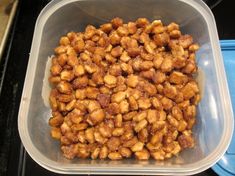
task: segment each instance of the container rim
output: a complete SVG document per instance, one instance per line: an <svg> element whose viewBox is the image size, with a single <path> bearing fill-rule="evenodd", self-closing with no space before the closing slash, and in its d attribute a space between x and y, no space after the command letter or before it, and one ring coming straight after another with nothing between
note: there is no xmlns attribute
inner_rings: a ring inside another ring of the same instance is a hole
<svg viewBox="0 0 235 176"><path fill-rule="evenodd" d="M117 166L111 168L109 167L83 166L79 167L79 165L65 166L60 163L50 160L39 152L32 142L28 131L27 130L28 113L34 81L36 67L35 56L38 56L41 38L44 25L49 17L57 10L63 6L78 1L86 1L84 0L53 0L44 7L37 19L35 27L29 60L21 101L18 117L18 128L21 140L28 153L38 164L47 169L54 172L66 174L115 174L134 174L141 175L147 172L149 175L158 174L167 175L172 174L176 175L189 174L195 174L204 170L205 170L215 164L223 155L229 146L232 136L234 122L231 101L228 89L227 80L225 75L224 64L223 65L221 50L218 41L219 41L215 22L212 12L203 1L193 0L178 0L190 6L196 10L203 16L207 24L208 28L214 30L214 34L209 29L209 36L213 50L212 50L215 61L216 77L217 75L220 96L223 108L224 122L224 128L221 139L222 139L217 147L205 158L192 164L185 165L183 169L177 165L178 166L168 166L156 168L157 167L133 168L129 167Z"/></svg>

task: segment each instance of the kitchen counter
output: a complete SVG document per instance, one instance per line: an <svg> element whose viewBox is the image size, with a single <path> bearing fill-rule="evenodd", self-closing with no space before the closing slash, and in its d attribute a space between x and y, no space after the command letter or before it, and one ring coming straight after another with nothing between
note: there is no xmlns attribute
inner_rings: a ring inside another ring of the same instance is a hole
<svg viewBox="0 0 235 176"><path fill-rule="evenodd" d="M36 175L55 176L60 174L52 173L44 169L34 162L26 152L21 143L18 132L17 124L18 112L24 81L31 45L34 27L37 17L42 9L50 0L21 0L19 2L15 17L2 59L0 66L1 75L0 92L0 130L1 128L0 137L0 175L14 176L15 175L25 176ZM217 6L213 10L218 28L219 38L222 39L235 39L235 26L231 21L227 20L233 18L233 1L224 0ZM216 175L211 168L197 175L201 175L209 176Z"/></svg>
<svg viewBox="0 0 235 176"><path fill-rule="evenodd" d="M0 18L1 22L0 29L0 59L1 61L1 57L4 50L5 43L7 39L8 33L9 35L9 30L13 20L16 10L18 2L18 0L1 0L0 3Z"/></svg>

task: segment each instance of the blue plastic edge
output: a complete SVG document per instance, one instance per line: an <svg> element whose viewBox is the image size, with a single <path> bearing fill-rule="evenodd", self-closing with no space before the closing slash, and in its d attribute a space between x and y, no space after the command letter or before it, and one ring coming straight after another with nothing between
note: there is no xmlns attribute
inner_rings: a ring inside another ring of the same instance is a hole
<svg viewBox="0 0 235 176"><path fill-rule="evenodd" d="M229 50L235 50L235 40L220 40L220 44L221 48L222 51ZM216 163L213 167L212 165L212 169L219 175L228 176L234 176L234 174L228 171L223 168L218 164Z"/></svg>
<svg viewBox="0 0 235 176"><path fill-rule="evenodd" d="M234 176L234 174L230 172L229 172L220 166L221 165L216 164L211 168L220 176Z"/></svg>
<svg viewBox="0 0 235 176"><path fill-rule="evenodd" d="M234 50L235 48L235 40L220 40L221 51L222 50Z"/></svg>

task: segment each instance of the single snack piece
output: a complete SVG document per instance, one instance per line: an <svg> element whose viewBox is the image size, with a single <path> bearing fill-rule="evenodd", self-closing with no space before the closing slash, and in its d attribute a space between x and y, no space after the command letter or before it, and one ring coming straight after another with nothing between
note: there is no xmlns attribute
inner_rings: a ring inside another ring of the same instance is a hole
<svg viewBox="0 0 235 176"><path fill-rule="evenodd" d="M198 85L193 75L197 73L196 52L199 48L198 44L194 43L192 36L181 33L179 25L173 22L166 26L159 20L149 21L145 18L140 18L133 22L124 23L122 19L117 17L99 27L88 25L83 32L71 32L60 38L59 46L55 48L55 55L52 59L49 80L52 87L49 99L52 111L52 117L48 120L51 127L51 137L60 141L62 153L67 159L79 158L104 159L118 160L133 157L139 160L147 160L151 158L158 160L164 160L176 156L186 148L193 148L195 144L192 129L196 122L196 106L199 102L200 98Z"/></svg>

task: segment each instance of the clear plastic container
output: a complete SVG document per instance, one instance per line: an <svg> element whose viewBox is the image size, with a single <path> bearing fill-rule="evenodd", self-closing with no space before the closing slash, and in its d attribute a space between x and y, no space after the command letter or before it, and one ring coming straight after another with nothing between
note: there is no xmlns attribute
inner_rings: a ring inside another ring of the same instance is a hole
<svg viewBox="0 0 235 176"><path fill-rule="evenodd" d="M229 93L219 43L215 22L212 14L208 7L201 1L197 0L92 0L54 0L47 5L38 17L35 29L27 72L19 113L18 122L18 126L21 139L29 155L39 164L43 167L54 172L69 174L124 174L153 175L157 174L162 175L175 175L194 174L202 171L208 168L217 162L225 152L230 142L233 130L233 115ZM51 138L49 134L50 128L48 124L48 120L50 116L50 108L44 104L43 93L43 83L48 55L49 56L53 54L53 50L58 44L59 37L70 31L83 31L86 25L90 24L97 25L104 23L117 16L127 21L135 20L139 17L145 17L151 20L160 19L166 24L174 21L180 24L183 33L191 34L195 40L201 47L197 54L197 61L200 69L199 80L203 98L198 107L197 123L194 130L197 143L195 148L184 151L177 157L165 161L159 162L153 160L147 161L139 161L132 159L118 161L84 160L80 159L68 160L63 157L61 152L59 143Z"/></svg>

